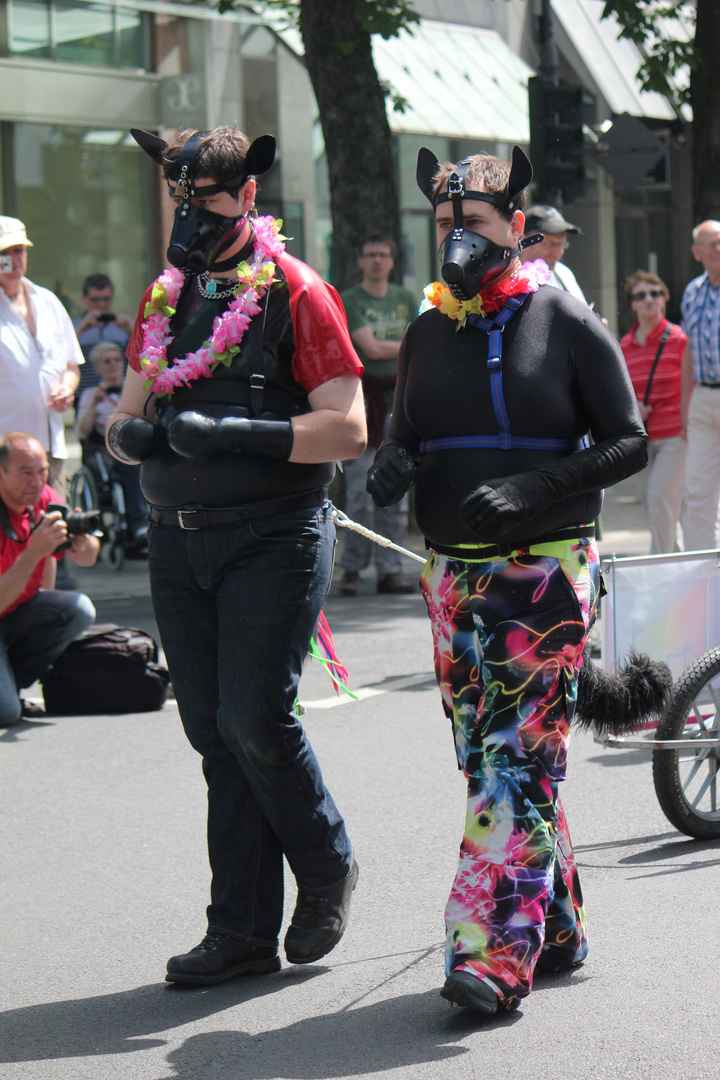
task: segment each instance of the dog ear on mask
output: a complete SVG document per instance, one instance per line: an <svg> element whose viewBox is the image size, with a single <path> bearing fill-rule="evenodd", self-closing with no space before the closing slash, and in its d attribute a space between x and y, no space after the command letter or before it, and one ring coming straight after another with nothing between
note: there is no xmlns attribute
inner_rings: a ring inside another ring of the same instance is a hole
<svg viewBox="0 0 720 1080"><path fill-rule="evenodd" d="M518 207L519 197L533 179L533 171L531 163L520 147L516 145L513 148L511 169L508 181L508 194L507 209L512 212Z"/></svg>
<svg viewBox="0 0 720 1080"><path fill-rule="evenodd" d="M421 147L418 153L416 176L418 187L428 200L433 204L433 182L439 165L437 157L427 147Z"/></svg>
<svg viewBox="0 0 720 1080"><path fill-rule="evenodd" d="M273 135L267 134L255 139L250 146L245 157L244 169L248 177L262 175L270 169L274 162L276 150L276 140Z"/></svg>
<svg viewBox="0 0 720 1080"><path fill-rule="evenodd" d="M139 146L158 164L162 164L163 156L165 150L168 144L159 137L149 132L142 129L131 129L130 133Z"/></svg>

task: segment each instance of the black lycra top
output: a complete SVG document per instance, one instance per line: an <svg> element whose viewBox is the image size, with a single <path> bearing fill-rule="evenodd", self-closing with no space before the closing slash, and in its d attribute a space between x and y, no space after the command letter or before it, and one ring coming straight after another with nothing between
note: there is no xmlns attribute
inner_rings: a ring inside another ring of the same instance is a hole
<svg viewBox="0 0 720 1080"><path fill-rule="evenodd" d="M513 435L576 441L589 432L594 443L607 444L610 454L598 462L597 447L576 452L573 459L582 465L580 454L588 455L588 470L576 489L584 492L564 497L503 539L524 542L562 527L594 521L602 507L602 488L634 472L645 463L645 435L632 386L617 341L595 313L563 291L547 286L530 295L506 326L502 336L503 394ZM390 434L413 454L419 454L421 442L449 437L497 435L499 430L491 394L491 378L487 367L489 334L468 324L458 332L454 321L434 309L419 316L408 329L399 354L398 375ZM463 498L483 482L516 474L565 458L572 450L501 448L438 449L423 455L416 478L415 511L420 529L431 542L446 545L477 542L477 538L459 518L458 507ZM618 467L618 458L628 461L626 467Z"/></svg>

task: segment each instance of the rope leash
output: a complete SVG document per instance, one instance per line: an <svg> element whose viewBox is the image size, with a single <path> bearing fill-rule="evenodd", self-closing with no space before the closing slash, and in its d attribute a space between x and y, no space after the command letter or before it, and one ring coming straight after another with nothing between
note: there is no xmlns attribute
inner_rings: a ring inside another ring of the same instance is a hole
<svg viewBox="0 0 720 1080"><path fill-rule="evenodd" d="M350 691L346 684L348 673L336 656L331 632L321 612L319 623L310 641L309 654L319 661L331 677L337 695L341 689L352 700L360 700L359 696ZM336 525L355 531L381 546L395 550L418 562L425 563L427 559L397 544L352 520L343 512L332 506L332 518ZM305 712L305 708L297 697L294 704L295 715L302 716Z"/></svg>
<svg viewBox="0 0 720 1080"><path fill-rule="evenodd" d="M426 564L426 558L396 544L384 537L351 520L347 515L333 506L332 518L336 525L355 531L367 538L384 547L393 549L416 561Z"/></svg>

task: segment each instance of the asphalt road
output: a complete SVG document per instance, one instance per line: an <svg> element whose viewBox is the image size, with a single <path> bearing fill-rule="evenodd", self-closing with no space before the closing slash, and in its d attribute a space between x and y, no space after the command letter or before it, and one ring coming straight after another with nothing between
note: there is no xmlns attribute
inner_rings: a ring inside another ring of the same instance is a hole
<svg viewBox="0 0 720 1080"><path fill-rule="evenodd" d="M163 982L166 957L191 947L203 936L208 884L204 834L204 788L198 759L183 738L174 702L152 715L69 718L22 724L0 737L2 890L0 980L0 1077L4 1080L318 1080L368 1076L408 1080L578 1080L701 1080L719 1076L718 973L720 843L699 843L678 835L662 816L653 792L649 757L638 751L603 751L585 734L574 738L564 795L580 866L592 939L588 962L570 975L541 977L520 1011L485 1021L450 1006L437 995L442 982L443 908L453 875L464 817L464 789L432 676L428 626L421 597L376 597L369 579L357 600L331 598L325 610L354 688L366 687L363 701L335 704L329 681L316 663L309 664L302 685L306 724L331 789L349 824L361 870L350 925L341 943L323 962L203 990L173 987ZM96 597L100 616L150 627L152 618L138 575L126 574L123 595ZM293 882L288 880L288 912L294 901Z"/></svg>

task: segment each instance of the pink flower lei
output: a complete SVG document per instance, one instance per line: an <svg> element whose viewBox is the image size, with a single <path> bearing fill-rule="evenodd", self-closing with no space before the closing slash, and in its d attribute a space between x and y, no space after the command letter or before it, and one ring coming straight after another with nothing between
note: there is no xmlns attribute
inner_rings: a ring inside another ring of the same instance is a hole
<svg viewBox="0 0 720 1080"><path fill-rule="evenodd" d="M253 219L254 251L249 262L241 262L237 268L238 282L236 295L225 312L214 319L212 336L197 350L177 359L170 365L167 359L167 347L173 339L169 328L184 281L184 272L174 268L166 270L153 284L150 300L146 303L143 327L143 346L139 358L142 373L146 376L145 389L159 396L172 395L176 388L203 377L209 377L219 363L229 367L240 348L240 344L252 317L260 312L260 302L275 278L276 268L273 260L285 250L284 238L280 233L283 221L267 216Z"/></svg>

